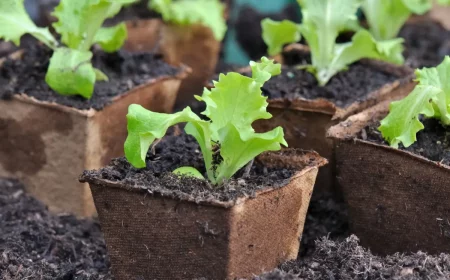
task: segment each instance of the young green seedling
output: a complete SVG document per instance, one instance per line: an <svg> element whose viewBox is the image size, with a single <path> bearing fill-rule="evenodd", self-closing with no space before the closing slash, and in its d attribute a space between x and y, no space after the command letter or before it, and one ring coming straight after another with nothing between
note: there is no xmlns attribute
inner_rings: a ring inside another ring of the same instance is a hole
<svg viewBox="0 0 450 280"><path fill-rule="evenodd" d="M450 57L446 56L443 62L435 68L425 68L416 70L416 75L418 84L412 92L406 97L403 100L392 102L390 106L390 112L381 122L379 129L383 137L393 147L397 148L401 142L404 147L408 147L417 141L416 134L424 128L418 117L423 114L426 117L439 119L442 124L446 126L450 125Z"/></svg>
<svg viewBox="0 0 450 280"><path fill-rule="evenodd" d="M257 119L270 119L271 115L266 110L268 103L263 95L260 87L274 75L280 74L281 66L264 57L261 63L251 62L252 78L232 72L225 75L221 74L211 90L205 89L202 96L195 96L198 100L206 103L206 109L202 114L208 117L209 121L203 120L191 111L189 107L180 112L172 114L167 114L151 112L136 104L131 105L127 116L128 124L128 137L125 143L125 154L128 161L137 168L142 168L146 166L146 156L150 146L155 140L163 137L169 127L178 123L187 122L185 131L196 139L199 144L204 160L208 179L214 184L219 184L230 178L240 169L264 151L275 151L281 148L280 144L287 146L282 128L278 127L269 132L256 134L251 124ZM183 167L176 170L175 173L198 177L202 175L192 167Z"/></svg>
<svg viewBox="0 0 450 280"><path fill-rule="evenodd" d="M361 7L366 18L371 34L378 40L388 40L396 38L399 34L400 30L407 20L412 14L416 14L421 15L426 13L432 8L433 2L432 0L363 0ZM449 0L438 0L438 3L442 5L448 5L450 2Z"/></svg>
<svg viewBox="0 0 450 280"><path fill-rule="evenodd" d="M210 28L212 31L216 40L221 41L226 33L227 27L224 16L224 6L220 0L180 0L176 1L172 0L149 0L149 8L156 11L162 15L164 21L178 25L186 26L187 25L200 24Z"/></svg>
<svg viewBox="0 0 450 280"><path fill-rule="evenodd" d="M124 4L132 3L137 0L61 0L53 15L59 20L52 25L61 37L61 44L54 38L47 28L40 28L35 25L27 14L23 4L24 0L0 0L0 38L19 45L21 37L25 34L31 35L53 50L46 76L46 82L55 91L63 95L80 95L86 98L91 98L94 89L94 85L97 80L107 80L106 75L92 66L91 61L93 55L90 50L93 44L98 43L105 52L114 52L121 48L127 36L127 31L124 23L112 27L102 28L102 22L118 13Z"/></svg>
<svg viewBox="0 0 450 280"><path fill-rule="evenodd" d="M315 75L318 81L319 85L324 85L335 75L339 72L344 70L351 64L363 58L369 58L382 60L398 64L403 64L402 50L403 52L402 39L398 39L382 42L377 42L368 31L362 29L356 32L351 42L340 44L336 42L339 33L354 25L356 18L356 12L361 3L360 0L297 0L302 8L303 20L303 24L298 24L287 21L278 22L268 19L264 19L261 23L263 31L263 38L268 47L269 55L274 55L281 52L283 45L290 43L298 42L302 35L307 42L310 48L312 61L312 65L306 68Z"/></svg>

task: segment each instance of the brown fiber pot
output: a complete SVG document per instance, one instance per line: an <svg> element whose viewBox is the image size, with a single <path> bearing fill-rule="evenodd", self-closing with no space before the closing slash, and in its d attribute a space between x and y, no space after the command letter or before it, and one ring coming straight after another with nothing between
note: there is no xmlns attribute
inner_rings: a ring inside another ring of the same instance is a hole
<svg viewBox="0 0 450 280"><path fill-rule="evenodd" d="M57 104L37 100L25 94L15 95L9 100L0 100L0 177L15 177L21 179L27 187L27 191L47 205L52 212L69 212L81 216L89 216L95 214L95 209L90 191L87 185L80 184L77 179L82 170L99 168L108 163L111 158L123 155L123 144L127 135L126 115L129 105L134 103L141 104L152 111L163 112L171 112L181 80L186 74L187 69L172 77L166 76L151 80L146 84L137 87L114 99L112 103L99 111L93 109L87 110L80 110Z"/></svg>
<svg viewBox="0 0 450 280"><path fill-rule="evenodd" d="M175 65L182 63L191 67L193 71L181 84L176 102L176 106L185 106L192 100L194 94L200 94L206 81L213 75L218 59L220 48L220 42L215 39L211 30L201 25L181 26L166 24L159 19L150 19L148 20L137 20L127 22L128 34L128 38L124 48L130 51L147 51L160 52L164 57L167 63Z"/></svg>
<svg viewBox="0 0 450 280"><path fill-rule="evenodd" d="M371 60L362 60L361 62L377 69L381 69L398 77L397 81L387 84L379 89L368 94L366 99L354 103L344 108L339 107L327 100L322 98L311 100L300 98L294 100L284 99L269 99L268 111L274 116L269 120L260 120L254 123L255 130L260 131L267 131L278 126L283 127L285 134L285 138L291 148L295 148L308 149L316 151L322 156L328 159L330 164L321 169L317 178L316 189L319 191L332 191L335 179L334 170L333 148L332 141L326 138L326 132L328 128L349 116L359 112L384 100L390 100L399 99L407 94L411 91L415 84L412 80L413 76L413 70L403 66L397 66L379 61ZM286 56L298 51L303 52L307 51L303 45L298 44L294 44L287 47L284 52ZM277 60L284 62L279 56Z"/></svg>
<svg viewBox="0 0 450 280"><path fill-rule="evenodd" d="M268 167L289 167L298 170L284 187L273 189L267 189L257 192L254 197L241 197L234 201L223 202L214 200L197 201L187 194L179 201L160 193L151 194L145 190L122 183L83 175L81 181L90 183L111 262L112 270L116 280L141 279L229 279L249 277L274 268L285 260L296 259L299 248L299 237L303 231L303 227L318 168L327 162L316 153L288 150L283 152L263 154L258 158Z"/></svg>
<svg viewBox="0 0 450 280"><path fill-rule="evenodd" d="M349 208L349 218L352 232L359 237L363 246L368 247L375 253L384 254L391 254L397 252L414 252L420 250L435 254L443 252L450 252L450 199L450 167L429 160L416 154L363 140L357 138L363 128L373 122L379 121L387 115L389 103L385 102L354 116L329 129L328 136L334 140L336 153L336 164L338 181Z"/></svg>

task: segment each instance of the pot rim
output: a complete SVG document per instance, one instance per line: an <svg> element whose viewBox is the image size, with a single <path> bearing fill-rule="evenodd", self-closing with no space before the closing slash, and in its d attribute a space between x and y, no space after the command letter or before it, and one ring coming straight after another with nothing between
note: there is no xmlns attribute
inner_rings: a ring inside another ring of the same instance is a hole
<svg viewBox="0 0 450 280"><path fill-rule="evenodd" d="M286 149L276 152L267 152L258 156L257 159L270 166L286 166L287 161L292 168L299 168L289 179L285 180L284 184L278 187L267 188L256 191L254 196L251 197L247 196L239 197L233 200L225 201L221 201L214 199L210 199L199 201L188 194L179 194L176 199L194 203L201 205L213 206L225 208L230 208L236 205L239 205L250 199L253 199L263 194L278 190L289 185L292 181L301 177L305 174L328 163L328 161L317 153L313 151L306 151L298 149ZM126 183L93 177L82 174L80 177L79 181L83 183L89 183L98 187L110 187L135 192L149 193L153 195L175 199L175 198L167 193L163 193L159 191L150 192L145 186L132 185L134 186L127 185Z"/></svg>

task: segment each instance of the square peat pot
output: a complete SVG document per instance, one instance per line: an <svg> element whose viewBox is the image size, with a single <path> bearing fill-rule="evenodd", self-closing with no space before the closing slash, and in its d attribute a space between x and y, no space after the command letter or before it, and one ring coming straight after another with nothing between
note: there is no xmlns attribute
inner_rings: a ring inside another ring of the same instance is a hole
<svg viewBox="0 0 450 280"><path fill-rule="evenodd" d="M127 21L128 38L124 47L130 51L149 51L161 53L166 61L170 64L174 65L183 64L187 65L193 70L188 77L184 79L180 86L179 93L177 97L176 106L181 107L188 105L188 102L193 100L193 95L201 93L204 85L209 78L213 75L218 59L221 43L215 39L211 29L201 25L179 26L165 23L159 19L148 19L144 20Z"/></svg>
<svg viewBox="0 0 450 280"><path fill-rule="evenodd" d="M239 195L232 199L224 200L200 191L194 195L162 187L164 179L148 179L149 185L143 185L139 178L148 178L147 175L129 176L120 180L105 179L105 174L111 173L113 178L118 171L111 165L97 171L85 171L81 178L81 182L89 182L97 209L111 262L113 274L117 280L136 279L236 279L250 277L272 269L284 261L298 258L299 242L315 180L319 168L327 162L314 152L304 152L297 150L286 150L281 152L263 154L254 161L266 168L289 168L292 172L274 186L261 187L250 195ZM187 178L179 179L179 184L186 184ZM224 191L216 191L220 194Z"/></svg>
<svg viewBox="0 0 450 280"><path fill-rule="evenodd" d="M351 232L359 237L362 245L379 254L392 254L396 252L415 252L419 250L434 254L445 252L450 252L450 190L449 186L450 178L450 167L405 150L395 149L379 141L374 141L367 137L367 127L374 126L389 113L389 102L385 102L351 117L329 129L328 136L335 141L336 165L338 182L348 206Z"/></svg>
<svg viewBox="0 0 450 280"><path fill-rule="evenodd" d="M326 132L328 128L349 116L372 106L384 100L392 100L399 99L407 95L415 85L413 81L413 70L407 67L395 65L374 60L363 60L350 66L349 70L336 74L325 87L319 87L313 75L304 70L296 69L295 65L307 63L310 55L305 46L298 44L286 46L281 61L283 65L281 75L274 77L264 85L263 91L269 98L268 111L274 116L269 120L259 120L253 125L256 131L266 131L279 126L283 127L286 139L290 148L298 148L316 151L331 163L320 170L317 180L316 191L333 191L335 178L332 140L326 139Z"/></svg>
<svg viewBox="0 0 450 280"><path fill-rule="evenodd" d="M89 102L102 105L97 109L93 108L81 97L63 97L49 90L44 80L45 68L35 74L31 65L26 75L17 87L12 85L14 78L2 76L3 87L11 87L11 91L5 99L0 99L0 177L16 177L24 182L29 192L44 203L54 212L69 212L81 216L89 216L95 213L95 209L90 191L87 185L80 184L77 179L82 170L101 167L109 162L111 158L123 155L123 144L127 136L126 113L129 105L135 103L140 104L153 111L162 112L171 112L181 80L189 69L180 68L170 75L159 75L131 88L124 92L119 92L124 84L134 83L130 80L115 80L117 94L104 103L94 103L101 98L96 97L97 91ZM16 71L15 67L21 67L13 61L19 62L24 57L23 64L28 63L26 51L15 55L16 59L5 60L1 69L8 73ZM41 50L33 51L34 55L41 55ZM105 86L97 83L96 90ZM28 90L36 95L28 95Z"/></svg>

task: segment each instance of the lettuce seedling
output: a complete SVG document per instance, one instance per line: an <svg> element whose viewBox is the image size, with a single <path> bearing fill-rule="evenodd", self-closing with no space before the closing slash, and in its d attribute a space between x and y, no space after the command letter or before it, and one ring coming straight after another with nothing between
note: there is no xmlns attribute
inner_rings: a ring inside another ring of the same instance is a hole
<svg viewBox="0 0 450 280"><path fill-rule="evenodd" d="M281 73L281 66L264 57L261 63L250 62L253 77L248 77L232 72L225 75L221 74L211 90L205 89L202 96L195 96L198 100L206 103L206 109L202 114L208 117L209 121L203 120L187 107L181 112L169 114L151 112L136 104L130 105L127 117L128 123L128 136L124 145L126 158L135 168L142 168L146 166L146 156L150 146L155 140L163 137L169 127L178 123L187 122L185 131L196 139L199 144L204 160L208 179L214 184L219 184L230 178L239 170L264 151L273 151L280 150L280 144L287 146L282 128L278 127L266 133L255 133L252 124L257 119L270 119L271 115L266 110L268 104L261 90L262 85L273 76ZM183 174L200 178L200 172L192 167L183 167L173 171L177 174Z"/></svg>
<svg viewBox="0 0 450 280"><path fill-rule="evenodd" d="M421 15L426 13L432 8L433 2L432 0L363 0L361 7L366 18L371 34L378 40L388 40L393 39L398 36L400 30L407 20L412 14L416 14ZM450 4L450 0L439 0L438 3L442 5L446 5Z"/></svg>
<svg viewBox="0 0 450 280"><path fill-rule="evenodd" d="M402 54L403 48L402 43L402 39L397 39L381 42L377 42L368 31L362 29L357 31L349 43L337 44L336 40L340 32L347 30L349 26L353 26L356 19L356 12L360 5L360 0L298 0L302 8L303 20L303 24L296 24L288 21L278 22L268 19L264 19L261 23L263 34L263 38L268 47L269 55L274 55L281 52L283 45L290 43L298 42L301 36L306 40L310 48L312 60L312 65L306 68L315 75L319 85L324 85L336 74L341 71L346 69L349 65L363 58L369 58L382 60L398 64L402 64L404 60Z"/></svg>
<svg viewBox="0 0 450 280"><path fill-rule="evenodd" d="M212 31L216 40L220 41L224 38L227 28L224 16L225 7L220 0L179 0L175 1L171 0L149 0L149 8L156 11L162 15L164 21L178 25L186 26L187 25L200 24L210 28Z"/></svg>
<svg viewBox="0 0 450 280"><path fill-rule="evenodd" d="M426 117L439 119L443 125L450 125L450 57L446 56L443 62L435 68L425 68L415 71L418 84L412 92L403 100L392 102L390 106L390 112L381 122L379 129L383 137L393 147L397 148L400 142L403 146L408 147L417 141L416 134L424 128L418 117L423 114Z"/></svg>
<svg viewBox="0 0 450 280"><path fill-rule="evenodd" d="M127 31L124 23L112 27L102 28L102 22L118 13L124 4L132 3L137 0L61 0L53 15L59 20L52 25L61 37L61 45L46 28L41 28L36 26L29 17L24 7L24 0L0 0L0 38L19 45L21 37L25 34L31 35L53 50L53 54L50 60L49 67L45 79L50 88L63 95L80 95L86 98L91 98L96 80L107 80L106 75L92 66L91 61L93 55L90 50L93 44L98 43L105 52L114 52L121 48L127 36Z"/></svg>

